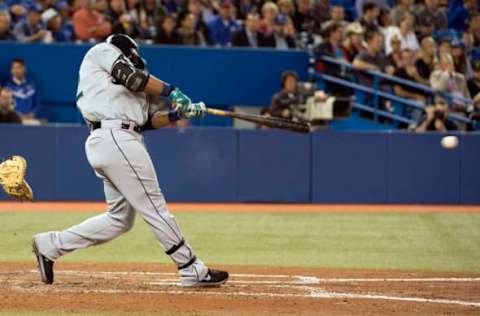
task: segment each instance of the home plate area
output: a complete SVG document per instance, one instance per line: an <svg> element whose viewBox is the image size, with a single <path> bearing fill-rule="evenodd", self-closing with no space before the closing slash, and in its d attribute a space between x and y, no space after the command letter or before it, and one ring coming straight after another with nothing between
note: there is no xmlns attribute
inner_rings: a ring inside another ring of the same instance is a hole
<svg viewBox="0 0 480 316"><path fill-rule="evenodd" d="M21 308L21 301L25 294L29 294L29 299L36 297L40 300L47 295L58 297L58 303L67 303L70 297L123 297L141 304L152 304L150 299L148 303L144 302L145 297L183 301L188 297L192 303L190 311L201 312L209 311L208 304L200 304L196 310L194 302L201 299L206 299L211 302L213 298L226 300L225 309L230 311L229 302L238 300L244 303L253 302L257 305L260 314L274 314L275 306L270 309L267 305L289 302L296 306L298 314L313 315L317 306L336 305L341 304L348 310L357 305L361 305L357 312L364 315L368 310L367 306L381 310L383 306L390 306L386 314L396 314L395 310L404 312L424 310L432 314L444 311L448 313L459 312L467 314L480 312L480 276L446 276L399 273L392 272L390 277L386 271L377 276L370 272L349 273L347 278L343 272L336 278L331 271L323 275L314 270L315 274L288 274L282 269L280 274L252 273L251 269L241 273L236 266L227 284L218 288L182 288L179 283L177 274L173 272L153 271L102 271L95 269L69 269L56 270L56 280L53 286L41 285L38 272L34 269L4 270L0 271L0 291L6 294L6 302L0 308ZM244 311L252 310L252 306L245 306ZM142 306L140 310L156 310ZM231 311L236 312L240 306L234 306ZM121 308L116 310L138 310ZM262 273L269 269L262 267Z"/></svg>

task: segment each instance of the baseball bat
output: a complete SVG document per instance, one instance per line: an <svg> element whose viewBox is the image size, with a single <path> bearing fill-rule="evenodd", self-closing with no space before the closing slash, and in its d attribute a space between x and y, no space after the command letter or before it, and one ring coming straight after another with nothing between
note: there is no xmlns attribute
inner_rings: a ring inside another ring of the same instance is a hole
<svg viewBox="0 0 480 316"><path fill-rule="evenodd" d="M243 113L228 111L212 108L207 108L207 113L212 115L235 118L273 128L288 130L301 133L310 133L310 126L305 123L296 122L289 120L280 118L272 117L268 117L259 115Z"/></svg>

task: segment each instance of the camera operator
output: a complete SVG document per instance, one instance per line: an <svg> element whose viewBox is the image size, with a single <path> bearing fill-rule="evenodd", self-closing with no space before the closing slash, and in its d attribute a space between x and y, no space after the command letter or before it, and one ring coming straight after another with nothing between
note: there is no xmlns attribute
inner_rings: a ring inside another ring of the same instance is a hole
<svg viewBox="0 0 480 316"><path fill-rule="evenodd" d="M416 132L435 131L450 131L458 129L456 125L452 122L448 120L448 107L444 101L437 101L435 105L429 106L425 109L426 113L425 117L415 129Z"/></svg>
<svg viewBox="0 0 480 316"><path fill-rule="evenodd" d="M305 100L304 99L298 88L299 77L297 73L293 71L285 71L282 75L281 80L282 86L282 90L273 96L270 111L271 116L283 118L288 119L292 119L294 115L293 114L296 110L299 104L303 104Z"/></svg>

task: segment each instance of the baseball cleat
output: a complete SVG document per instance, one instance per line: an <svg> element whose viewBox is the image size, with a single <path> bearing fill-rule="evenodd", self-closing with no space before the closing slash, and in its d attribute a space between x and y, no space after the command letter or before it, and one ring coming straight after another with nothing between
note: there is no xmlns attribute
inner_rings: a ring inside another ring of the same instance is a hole
<svg viewBox="0 0 480 316"><path fill-rule="evenodd" d="M54 262L47 258L39 252L36 243L35 238L33 238L32 243L32 248L37 260L38 266L39 271L41 276L42 282L46 284L53 284L54 279L54 275L53 268Z"/></svg>
<svg viewBox="0 0 480 316"><path fill-rule="evenodd" d="M191 286L194 287L218 287L227 282L229 276L228 272L219 270L211 269L209 269L207 274L205 278Z"/></svg>

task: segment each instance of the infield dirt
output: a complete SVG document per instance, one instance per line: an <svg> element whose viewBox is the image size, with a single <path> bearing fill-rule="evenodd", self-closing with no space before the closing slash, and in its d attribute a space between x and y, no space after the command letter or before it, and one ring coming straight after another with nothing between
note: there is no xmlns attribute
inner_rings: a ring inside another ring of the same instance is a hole
<svg viewBox="0 0 480 316"><path fill-rule="evenodd" d="M60 262L56 268L56 283L50 286L42 285L33 263L0 263L0 310L26 310L57 311L83 312L87 311L104 312L167 312L211 315L480 315L480 274L438 273L297 268L253 267L230 266L225 268L233 274L228 283L221 288L203 289L185 289L180 287L173 266L144 264L70 264Z"/></svg>

